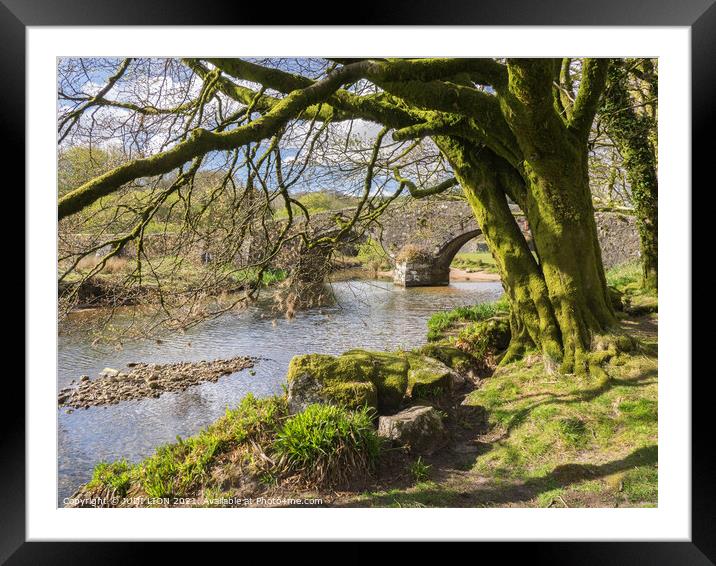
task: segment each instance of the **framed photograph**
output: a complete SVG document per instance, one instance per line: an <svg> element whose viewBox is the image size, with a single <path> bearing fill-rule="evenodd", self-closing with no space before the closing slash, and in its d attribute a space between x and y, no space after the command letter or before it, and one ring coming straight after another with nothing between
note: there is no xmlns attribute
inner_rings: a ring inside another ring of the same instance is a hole
<svg viewBox="0 0 716 566"><path fill-rule="evenodd" d="M3 1L3 124L9 144L7 164L25 163L26 249L26 380L11 406L21 408L5 434L1 558L9 564L108 561L145 551L133 543L153 541L441 541L530 542L512 547L537 562L707 564L715 562L713 472L708 450L704 384L691 378L691 180L710 163L704 132L713 124L716 7L708 0L600 3L558 1L546 7L526 2L368 5L353 23L291 7L274 17L181 2L63 3Z"/></svg>

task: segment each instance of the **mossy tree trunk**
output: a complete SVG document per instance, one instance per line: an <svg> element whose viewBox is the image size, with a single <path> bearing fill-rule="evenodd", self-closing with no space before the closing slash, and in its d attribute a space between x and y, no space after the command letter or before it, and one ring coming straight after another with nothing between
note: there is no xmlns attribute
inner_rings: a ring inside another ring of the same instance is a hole
<svg viewBox="0 0 716 566"><path fill-rule="evenodd" d="M617 323L608 293L596 228L587 171L587 136L605 79L606 61L584 68L583 89L570 112L569 122L564 120L555 111L551 85L554 79L552 62L543 60L510 61L508 86L502 97L503 112L524 159L515 167L484 147L451 138L436 138L436 142L448 158L485 233L486 240L499 266L506 292L512 304L514 341L505 359L509 360L532 344L541 350L549 367L558 362L562 373L585 373L589 368L594 337L616 331ZM506 195L518 203L527 216L534 241L537 258L532 255L506 201Z"/></svg>
<svg viewBox="0 0 716 566"><path fill-rule="evenodd" d="M486 150L455 139L441 138L436 141L449 160L479 223L483 228L486 241L498 265L505 291L510 300L512 341L502 363L510 361L535 346L543 354L548 368L558 367L562 373L588 373L593 337L613 332L617 325L607 290L585 170L579 167L571 174L555 179L532 175L529 192L517 181L499 157ZM506 194L526 210L535 245L537 257L532 254L508 204Z"/></svg>
<svg viewBox="0 0 716 566"><path fill-rule="evenodd" d="M585 163L586 148L581 156L575 156L573 169L530 175L530 189L527 193L527 214L542 272L561 335L563 351L562 370L581 372L588 367L593 337L614 331L617 323L608 293L596 228Z"/></svg>
<svg viewBox="0 0 716 566"><path fill-rule="evenodd" d="M658 285L658 195L656 128L656 78L653 66L648 60L639 65L633 61L628 63L638 76L631 76L626 62L616 62L610 66L607 87L600 111L600 119L623 159L635 209L640 240L643 283L645 288L656 289ZM630 93L630 84L637 81L643 84L646 96L636 100Z"/></svg>
<svg viewBox="0 0 716 566"><path fill-rule="evenodd" d="M439 137L436 142L449 161L482 230L487 244L498 266L503 286L511 304L511 344L503 360L507 362L521 356L525 351L536 347L543 352L549 361L562 359L562 347L558 324L549 296L548 289L539 265L529 248L527 242L510 209L504 188L507 184L505 178L511 171L489 150L457 138Z"/></svg>

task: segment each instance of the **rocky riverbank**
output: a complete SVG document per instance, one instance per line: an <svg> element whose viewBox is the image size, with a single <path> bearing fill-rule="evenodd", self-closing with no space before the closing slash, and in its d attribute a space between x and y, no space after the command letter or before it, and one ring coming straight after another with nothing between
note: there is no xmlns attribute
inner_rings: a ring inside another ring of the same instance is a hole
<svg viewBox="0 0 716 566"><path fill-rule="evenodd" d="M216 382L219 378L254 366L256 359L240 356L235 358L195 362L184 362L169 364L156 364L134 363L128 364L128 369L124 371L106 367L94 380L84 375L73 386L60 390L58 397L58 406L68 408L68 410L115 404L122 401L158 397L165 392L178 392L203 382Z"/></svg>

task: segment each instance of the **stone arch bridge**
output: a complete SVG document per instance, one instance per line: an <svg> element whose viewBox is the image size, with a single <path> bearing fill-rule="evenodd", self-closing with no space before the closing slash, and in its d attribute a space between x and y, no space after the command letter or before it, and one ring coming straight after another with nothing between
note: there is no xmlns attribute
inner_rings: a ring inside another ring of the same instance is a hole
<svg viewBox="0 0 716 566"><path fill-rule="evenodd" d="M479 242L482 232L468 203L463 200L425 200L407 199L390 206L370 228L365 236L379 241L392 260L394 283L407 287L448 285L450 280L450 264L459 251L475 251L486 248L484 243ZM607 268L639 259L639 241L634 216L616 212L597 212L595 216L603 261ZM532 238L527 221L516 205L511 205L515 218L531 248ZM348 216L353 209L347 209L342 212ZM332 218L336 213L326 213L326 218Z"/></svg>
<svg viewBox="0 0 716 566"><path fill-rule="evenodd" d="M460 251L475 251L485 244L476 243L482 232L468 203L462 200L434 201L415 200L411 199L396 206L381 217L380 224L373 231L375 236L393 259L394 267L394 283L405 287L420 286L448 285L450 280L450 266L456 254ZM515 218L530 246L532 239L526 219L514 205Z"/></svg>

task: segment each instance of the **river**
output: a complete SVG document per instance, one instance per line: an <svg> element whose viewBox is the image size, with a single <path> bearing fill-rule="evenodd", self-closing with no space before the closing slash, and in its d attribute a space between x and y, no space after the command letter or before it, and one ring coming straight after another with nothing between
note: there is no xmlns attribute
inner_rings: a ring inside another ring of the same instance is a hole
<svg viewBox="0 0 716 566"><path fill-rule="evenodd" d="M94 378L104 367L123 368L130 362L160 363L207 360L244 355L260 357L251 376L248 370L220 378L216 383L206 382L180 393L165 393L160 397L68 412L63 409L58 410L58 504L89 478L96 463L124 458L133 463L151 454L157 446L194 434L222 415L227 407L233 407L248 393L265 396L281 392L288 364L293 355L308 353L338 353L356 347L380 350L415 347L425 342L427 318L434 312L497 299L503 293L500 282L454 282L448 287L402 289L387 281L351 281L332 284L337 301L334 306L301 311L291 320L271 316L267 306L257 305L239 313L228 314L195 327L185 333L164 338L161 344L148 340L127 343L119 350L93 347L84 334L61 334L59 338L58 365L58 390L84 374Z"/></svg>

